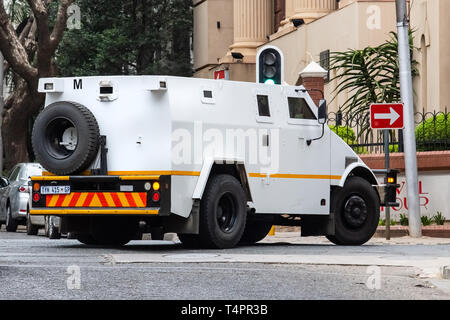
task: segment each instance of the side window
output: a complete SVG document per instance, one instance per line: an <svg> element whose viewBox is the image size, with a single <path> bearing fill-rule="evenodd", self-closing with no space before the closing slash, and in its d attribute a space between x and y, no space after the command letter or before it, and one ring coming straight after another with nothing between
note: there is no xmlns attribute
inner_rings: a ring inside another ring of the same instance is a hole
<svg viewBox="0 0 450 320"><path fill-rule="evenodd" d="M288 101L290 118L293 119L317 120L317 118L309 107L305 99L304 98L288 97Z"/></svg>
<svg viewBox="0 0 450 320"><path fill-rule="evenodd" d="M270 114L269 97L266 95L257 95L258 113L260 117L269 117L272 115Z"/></svg>

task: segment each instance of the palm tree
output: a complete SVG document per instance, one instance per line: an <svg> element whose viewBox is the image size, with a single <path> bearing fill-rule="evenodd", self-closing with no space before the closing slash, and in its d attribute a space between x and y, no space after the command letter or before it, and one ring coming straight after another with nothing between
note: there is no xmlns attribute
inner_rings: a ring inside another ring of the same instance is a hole
<svg viewBox="0 0 450 320"><path fill-rule="evenodd" d="M333 101L339 94L347 91L350 96L340 107L341 111L349 115L350 124L356 117L361 125L359 136L364 133L368 134L369 124L369 116L368 109L372 103L387 103L396 102L401 100L400 92L399 69L397 33L391 32L389 40L377 47L368 47L361 50L350 50L343 52L333 52L330 56L330 70L335 72L335 76L332 80L337 80L338 84L333 92ZM417 61L412 59L412 71L413 77L418 76ZM410 30L410 39L411 57L415 49L413 45L413 32Z"/></svg>

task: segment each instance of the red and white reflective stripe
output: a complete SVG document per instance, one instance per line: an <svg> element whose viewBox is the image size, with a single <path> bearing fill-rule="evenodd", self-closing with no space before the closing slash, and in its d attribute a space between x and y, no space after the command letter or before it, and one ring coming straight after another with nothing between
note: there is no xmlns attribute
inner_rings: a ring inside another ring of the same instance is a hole
<svg viewBox="0 0 450 320"><path fill-rule="evenodd" d="M94 208L147 208L147 193L135 193L113 192L88 192L90 193L82 192L81 193L75 192L68 195L46 195L46 206L52 208L79 208L83 207Z"/></svg>

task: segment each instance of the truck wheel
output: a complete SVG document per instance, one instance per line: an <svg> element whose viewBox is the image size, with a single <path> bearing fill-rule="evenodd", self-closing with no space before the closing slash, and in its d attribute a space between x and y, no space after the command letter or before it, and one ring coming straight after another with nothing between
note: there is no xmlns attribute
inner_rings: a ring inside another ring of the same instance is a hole
<svg viewBox="0 0 450 320"><path fill-rule="evenodd" d="M270 231L272 227L272 224L267 222L261 221L247 221L246 227L242 237L240 241L240 244L254 244L262 240L267 236Z"/></svg>
<svg viewBox="0 0 450 320"><path fill-rule="evenodd" d="M183 246L187 248L193 249L201 247L199 235L187 234L178 234L178 237Z"/></svg>
<svg viewBox="0 0 450 320"><path fill-rule="evenodd" d="M42 111L36 120L32 134L32 143L34 152L39 163L50 172L60 175L69 175L79 173L88 168L97 155L99 148L99 129L98 124L94 116L89 109L76 103L70 102L57 102L49 106Z"/></svg>
<svg viewBox="0 0 450 320"><path fill-rule="evenodd" d="M27 210L27 216L26 227L27 235L31 235L35 236L38 234L39 228L37 225L33 225L31 221L29 210Z"/></svg>
<svg viewBox="0 0 450 320"><path fill-rule="evenodd" d="M98 245L99 243L95 240L91 234L78 234L74 237L81 243L87 245Z"/></svg>
<svg viewBox="0 0 450 320"><path fill-rule="evenodd" d="M12 218L12 214L10 206L8 204L7 208L6 217L6 231L9 232L16 232L17 230L18 225L17 221Z"/></svg>
<svg viewBox="0 0 450 320"><path fill-rule="evenodd" d="M335 236L326 236L330 241L338 245L362 245L371 239L375 233L378 225L380 214L380 203L378 195L370 183L362 178L358 177L351 177L340 191L336 194L335 205Z"/></svg>
<svg viewBox="0 0 450 320"><path fill-rule="evenodd" d="M138 223L132 219L124 218L95 218L92 222L92 236L95 241L100 245L107 246L124 246L133 239L136 234L138 230Z"/></svg>
<svg viewBox="0 0 450 320"><path fill-rule="evenodd" d="M246 222L246 195L239 181L231 175L218 175L212 177L207 186L202 199L200 207L200 231L199 236L202 247L222 249L235 247L240 240L244 231Z"/></svg>

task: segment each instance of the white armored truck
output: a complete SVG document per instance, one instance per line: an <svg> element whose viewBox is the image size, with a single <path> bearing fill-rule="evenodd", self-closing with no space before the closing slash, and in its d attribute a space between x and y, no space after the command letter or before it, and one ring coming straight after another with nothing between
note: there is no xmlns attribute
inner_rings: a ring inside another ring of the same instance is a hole
<svg viewBox="0 0 450 320"><path fill-rule="evenodd" d="M231 248L241 243L251 244L262 240L274 225L301 226L301 236L325 236L334 243L341 245L362 245L372 237L377 228L381 205L394 205L396 177L391 184L379 185L373 173L346 144L326 126L326 104L323 100L317 108L304 87L162 76L105 76L77 78L49 78L40 80L39 91L46 94L45 108L36 120L32 135L33 148L37 159L45 169L43 176L31 178L30 214L61 216L61 232L70 233L84 244L122 245L134 239L141 232L151 232L154 238L160 238L165 233L177 233L182 243L188 247Z"/></svg>

